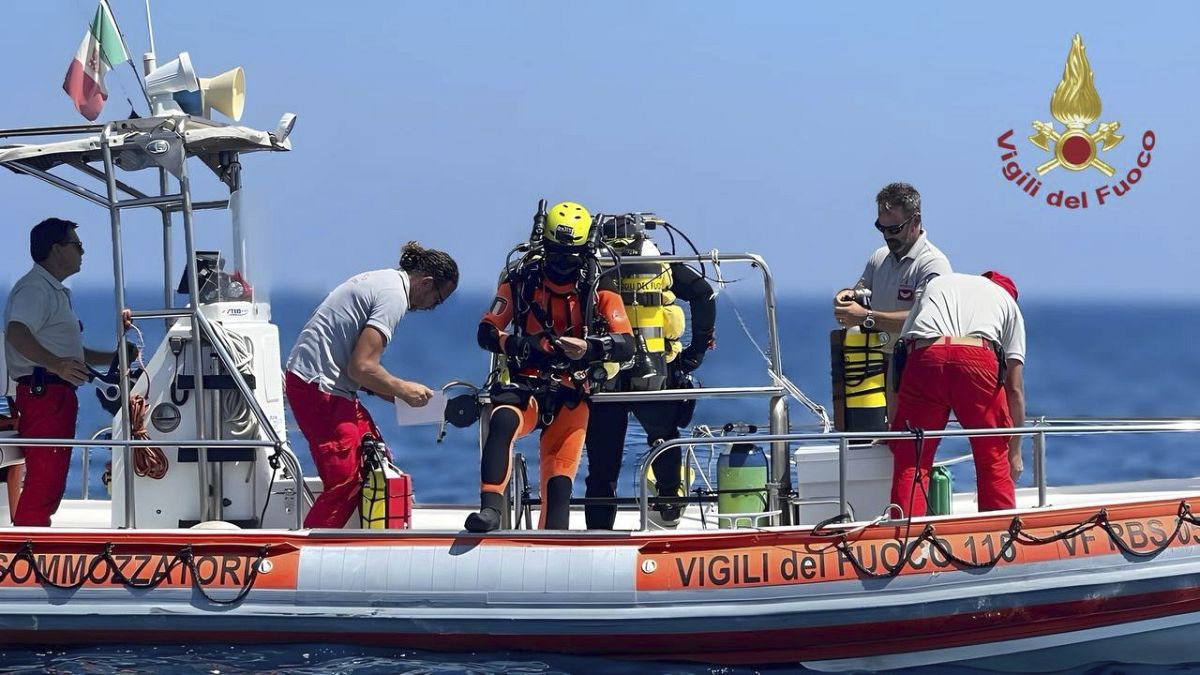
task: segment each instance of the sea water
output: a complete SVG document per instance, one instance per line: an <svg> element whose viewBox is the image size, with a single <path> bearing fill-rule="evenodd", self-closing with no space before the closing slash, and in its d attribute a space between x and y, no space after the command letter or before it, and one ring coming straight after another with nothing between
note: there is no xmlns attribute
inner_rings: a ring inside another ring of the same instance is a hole
<svg viewBox="0 0 1200 675"><path fill-rule="evenodd" d="M1027 334L1025 381L1028 417L1200 417L1200 351L1194 346L1200 331L1200 305L1032 300L1022 302ZM529 653L448 654L329 645L277 646L183 645L146 646L129 644L1 651L0 673L48 672L71 673L126 672L216 673L271 672L322 673L711 673L800 672L800 667L735 668L711 665L647 663ZM482 383L488 358L475 342L476 326L491 297L485 294L458 293L434 312L412 312L403 320L385 354L384 365L395 375L436 387L453 378ZM1047 446L1047 482L1058 485L1196 475L1200 448L1195 434L1052 438ZM365 402L385 436L399 465L412 476L416 500L425 503L471 503L478 495L477 429L447 428L447 437L438 444L434 427L397 427L388 404L369 397ZM706 386L770 385L763 350L770 348L762 299L733 285L718 298L717 340L697 374ZM828 407L830 398L828 334L833 325L828 298L782 298L777 307L780 348L785 374L810 396ZM80 289L74 295L89 347L107 350L114 341L112 292ZM288 354L296 335L324 293L275 293L271 300L274 321L280 328L281 353ZM694 423L750 422L766 426L766 400L721 400L700 402ZM621 495L633 495L634 466L647 441L636 424L631 424L619 489ZM78 433L82 438L110 422L87 387L82 389ZM1073 673L1155 673L1163 668L1094 663ZM308 474L315 474L307 448L289 415L288 436ZM90 459L91 496L104 496L99 480L108 453L98 452ZM162 322L140 321L148 350L156 347L163 334ZM131 291L129 305L140 309L162 305L161 295ZM975 483L970 461L954 467L956 486L962 491ZM965 441L948 439L938 451L939 460L970 452ZM790 415L794 426L810 425L817 419L793 401ZM78 497L82 490L78 460L70 475L67 497ZM536 440L520 440L515 450L536 461ZM1019 486L1029 486L1032 463L1026 442L1025 471ZM580 495L587 461L582 462L576 486ZM1200 672L1200 667L1178 666L1171 670ZM966 672L956 667L919 672Z"/></svg>

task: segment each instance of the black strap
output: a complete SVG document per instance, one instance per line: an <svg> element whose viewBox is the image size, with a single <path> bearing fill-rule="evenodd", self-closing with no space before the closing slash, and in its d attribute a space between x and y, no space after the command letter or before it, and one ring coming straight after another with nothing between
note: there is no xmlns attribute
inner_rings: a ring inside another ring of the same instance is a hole
<svg viewBox="0 0 1200 675"><path fill-rule="evenodd" d="M892 358L892 367L893 371L892 384L892 388L893 392L898 392L900 388L900 384L902 376L907 360L909 344L903 337L895 343Z"/></svg>
<svg viewBox="0 0 1200 675"><path fill-rule="evenodd" d="M997 359L997 386L1003 386L1006 379L1008 368L1007 361L1003 347L998 342L987 340L992 349Z"/></svg>

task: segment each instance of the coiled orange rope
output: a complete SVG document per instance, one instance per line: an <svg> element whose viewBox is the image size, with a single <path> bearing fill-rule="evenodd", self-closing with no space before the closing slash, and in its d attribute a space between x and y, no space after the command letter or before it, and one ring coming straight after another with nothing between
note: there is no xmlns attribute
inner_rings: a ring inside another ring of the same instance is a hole
<svg viewBox="0 0 1200 675"><path fill-rule="evenodd" d="M139 447L134 449L135 475L148 477L155 480L162 479L167 473L169 465L165 455L160 447ZM150 438L145 426L149 406L144 396L137 394L131 394L129 401L130 406L129 415L132 438L136 440L149 440Z"/></svg>

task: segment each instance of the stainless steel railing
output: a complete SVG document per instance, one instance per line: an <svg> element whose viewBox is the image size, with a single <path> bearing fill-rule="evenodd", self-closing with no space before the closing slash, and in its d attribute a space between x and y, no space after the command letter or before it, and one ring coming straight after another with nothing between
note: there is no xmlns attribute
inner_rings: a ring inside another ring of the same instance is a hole
<svg viewBox="0 0 1200 675"><path fill-rule="evenodd" d="M1085 420L1081 418L1055 420L1040 418L1033 427L989 429L950 429L924 432L925 438L950 438L980 436L1033 436L1034 480L1038 490L1038 507L1047 506L1046 462L1045 458L1047 437L1052 435L1073 436L1108 434L1173 433L1200 432L1200 419L1173 418L1168 420L1130 419ZM839 448L839 513L847 513L848 450L851 442L914 438L910 432L837 432L832 433L795 433L728 436L705 438L679 438L659 443L642 455L638 463L638 498L641 530L648 530L649 497L650 491L648 473L651 465L663 452L674 447L736 443L779 443L785 445L798 442L837 441ZM767 511L784 509L782 499L772 500L769 490ZM785 462L784 471L790 466Z"/></svg>
<svg viewBox="0 0 1200 675"><path fill-rule="evenodd" d="M129 453L125 456L132 457L132 448L147 447L171 447L175 448L197 446L197 440L193 439L170 440L166 439L133 440L125 439L89 439L0 438L0 447L76 447L85 449L85 459L90 456L90 448L119 448ZM273 448L284 457L291 453L283 453L282 443L263 440L213 440L202 441L207 448ZM303 486L303 475L288 463L288 468L296 482ZM295 529L302 529L302 509L297 508ZM130 501L126 503L126 510L134 509L134 502ZM297 495L303 494L297 486Z"/></svg>

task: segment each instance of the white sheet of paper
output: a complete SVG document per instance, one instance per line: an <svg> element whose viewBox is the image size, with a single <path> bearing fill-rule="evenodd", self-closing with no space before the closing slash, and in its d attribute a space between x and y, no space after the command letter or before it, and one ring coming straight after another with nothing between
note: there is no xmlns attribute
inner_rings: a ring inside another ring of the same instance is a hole
<svg viewBox="0 0 1200 675"><path fill-rule="evenodd" d="M430 401L424 406L415 408L405 403L399 398L395 398L396 422L401 426L439 423L444 417L447 400L446 394L437 390Z"/></svg>

